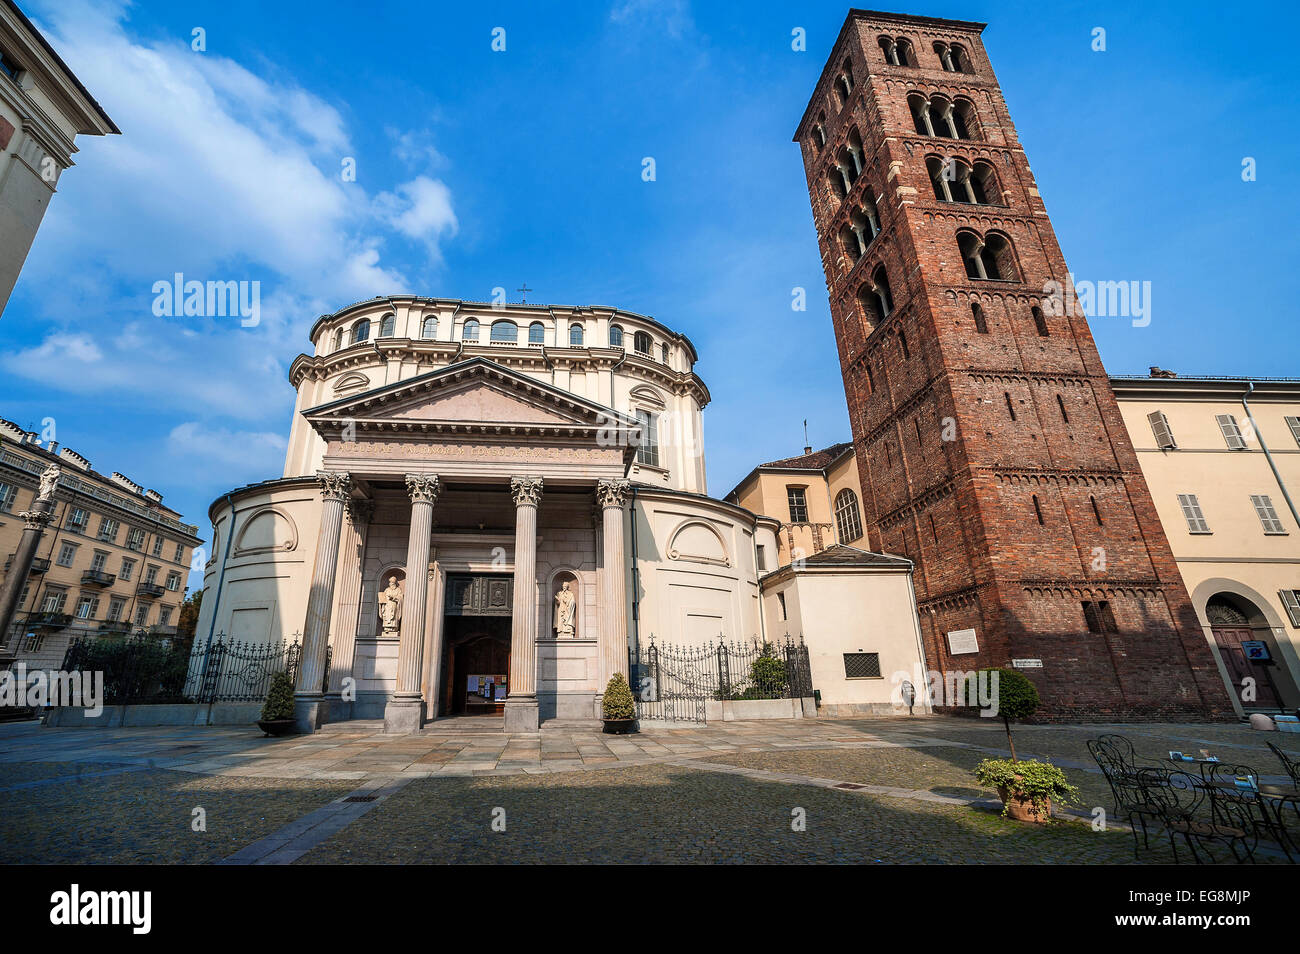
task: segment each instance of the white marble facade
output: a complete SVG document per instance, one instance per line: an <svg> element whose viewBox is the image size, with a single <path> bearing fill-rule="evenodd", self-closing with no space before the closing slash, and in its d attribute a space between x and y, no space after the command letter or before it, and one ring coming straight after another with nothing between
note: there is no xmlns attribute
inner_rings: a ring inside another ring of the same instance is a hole
<svg viewBox="0 0 1300 954"><path fill-rule="evenodd" d="M430 719L470 711L504 711L508 727L527 731L546 719L594 719L605 683L615 671L628 672L628 648L651 637L674 642L765 636L758 579L775 555L777 522L705 496L700 415L709 393L692 369L696 354L689 341L649 319L613 309L478 305L437 299L399 298L360 303L318 321L312 333L317 353L296 358L290 376L299 393L284 476L236 490L212 504L213 540L199 630L251 640L303 639L305 660L298 693L300 727L307 731L327 720L383 717L392 731L413 731ZM405 593L400 632L382 633L377 598L395 575ZM574 634L558 637L554 628L554 598L566 581L575 597ZM493 323L514 324L517 341L491 341ZM326 645L332 654L327 691L320 693ZM457 339L474 319L479 322L479 341Z"/></svg>

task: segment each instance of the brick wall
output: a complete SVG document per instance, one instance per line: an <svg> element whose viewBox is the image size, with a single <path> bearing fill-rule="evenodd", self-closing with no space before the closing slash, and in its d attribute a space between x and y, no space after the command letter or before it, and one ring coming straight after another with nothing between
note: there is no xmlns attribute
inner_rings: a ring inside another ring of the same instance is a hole
<svg viewBox="0 0 1300 954"><path fill-rule="evenodd" d="M916 588L930 666L942 670L1009 664L1013 658L1041 658L1043 668L1025 670L1042 692L1045 717L1091 720L1230 716L1232 710L1146 488L1085 317L1043 309L1044 330L1034 316L1049 281L1066 282L1067 269L982 44L979 23L854 13L846 23L799 130L858 459L870 544L917 560ZM925 159L932 156L990 163L998 185L987 206L936 200ZM973 138L958 140L916 134L908 94L967 103ZM1007 280L969 280L957 242L961 231L1006 237L1011 247L998 261L1015 271ZM842 239L843 226L870 193L882 228L856 262ZM864 167L844 199L835 191L833 159L861 137ZM895 307L883 320L859 302L859 292L883 264ZM1081 603L1107 601L1118 631L1090 633ZM966 627L977 630L981 652L949 657L945 633ZM911 41L917 66L893 65L878 44L881 35ZM974 72L943 72L934 43L963 46ZM847 59L854 87L843 105L832 88ZM981 307L988 332L977 332L971 304ZM825 130L826 146L816 144L815 122Z"/></svg>

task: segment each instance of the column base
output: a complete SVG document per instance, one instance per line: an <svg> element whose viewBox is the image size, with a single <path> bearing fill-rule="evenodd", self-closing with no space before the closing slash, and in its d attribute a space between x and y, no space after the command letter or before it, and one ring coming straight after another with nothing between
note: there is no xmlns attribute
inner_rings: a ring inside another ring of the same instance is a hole
<svg viewBox="0 0 1300 954"><path fill-rule="evenodd" d="M539 705L536 696L507 697L504 708L504 730L508 733L535 733L539 731Z"/></svg>
<svg viewBox="0 0 1300 954"><path fill-rule="evenodd" d="M392 698L384 708L384 729L385 733L410 734L420 731L425 720L425 703L421 698Z"/></svg>
<svg viewBox="0 0 1300 954"><path fill-rule="evenodd" d="M328 721L330 703L320 694L295 695L294 710L295 730L300 734L311 734Z"/></svg>

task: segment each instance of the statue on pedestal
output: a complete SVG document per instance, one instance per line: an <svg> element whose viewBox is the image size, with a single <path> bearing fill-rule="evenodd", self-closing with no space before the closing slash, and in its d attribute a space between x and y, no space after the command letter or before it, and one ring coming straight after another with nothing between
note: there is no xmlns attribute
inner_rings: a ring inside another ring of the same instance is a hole
<svg viewBox="0 0 1300 954"><path fill-rule="evenodd" d="M403 589L398 583L397 576L390 576L388 587L378 595L378 603L382 634L386 636L399 635L403 604Z"/></svg>
<svg viewBox="0 0 1300 954"><path fill-rule="evenodd" d="M570 589L570 583L565 580L555 598L554 628L557 637L576 637L576 599Z"/></svg>
<svg viewBox="0 0 1300 954"><path fill-rule="evenodd" d="M57 464L50 464L39 477L39 489L35 503L50 502L61 475L61 467Z"/></svg>

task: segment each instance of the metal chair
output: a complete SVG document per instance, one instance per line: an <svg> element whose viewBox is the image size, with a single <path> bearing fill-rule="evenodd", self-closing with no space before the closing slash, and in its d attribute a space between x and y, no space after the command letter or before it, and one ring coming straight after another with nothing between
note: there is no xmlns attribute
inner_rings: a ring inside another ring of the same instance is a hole
<svg viewBox="0 0 1300 954"><path fill-rule="evenodd" d="M1266 744L1282 764L1294 787L1300 791L1300 762L1292 759L1277 746L1271 742L1266 742Z"/></svg>
<svg viewBox="0 0 1300 954"><path fill-rule="evenodd" d="M1124 737L1117 735L1105 735L1085 743L1106 780L1113 796L1115 807L1114 817L1126 819L1133 834L1135 860L1141 847L1150 849L1148 819L1154 821L1160 818L1160 806L1149 797L1148 782L1143 775L1153 767L1138 767L1132 744ZM1142 833L1141 844L1138 839L1139 826Z"/></svg>
<svg viewBox="0 0 1300 954"><path fill-rule="evenodd" d="M1148 782L1147 796L1159 809L1159 818L1168 835L1176 863L1179 859L1175 836L1180 836L1197 864L1217 861L1210 845L1223 844L1237 863L1254 860L1254 851L1259 839L1258 801L1252 793L1215 788L1206 780L1178 770L1153 770L1143 774ZM1209 800L1208 818L1205 804Z"/></svg>

